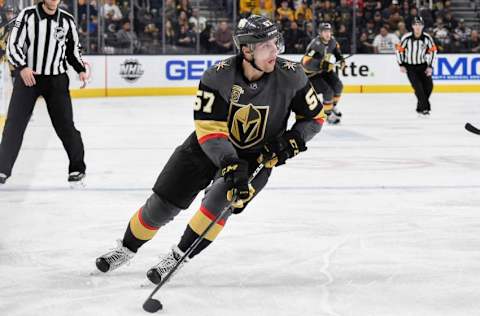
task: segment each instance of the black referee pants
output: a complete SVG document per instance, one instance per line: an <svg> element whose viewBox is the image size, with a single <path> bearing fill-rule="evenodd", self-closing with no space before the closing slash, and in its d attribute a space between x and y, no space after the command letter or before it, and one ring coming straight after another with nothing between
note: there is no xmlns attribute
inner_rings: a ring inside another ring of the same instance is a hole
<svg viewBox="0 0 480 316"><path fill-rule="evenodd" d="M4 173L9 177L21 147L25 130L32 114L35 103L39 96L43 96L46 102L48 112L54 128L66 151L70 162L69 167L69 172L78 171L85 172L86 167L84 161L84 147L80 133L74 126L72 106L69 89L69 77L65 74L53 76L35 76L36 85L32 87L26 87L23 80L18 73L14 83L13 92L10 102L0 147L0 173Z"/></svg>
<svg viewBox="0 0 480 316"><path fill-rule="evenodd" d="M431 94L433 89L433 81L431 76L427 76L425 72L427 68L427 64L422 64L418 65L406 65L408 79L414 89L418 101L417 104L417 112L430 111L431 107L429 100Z"/></svg>

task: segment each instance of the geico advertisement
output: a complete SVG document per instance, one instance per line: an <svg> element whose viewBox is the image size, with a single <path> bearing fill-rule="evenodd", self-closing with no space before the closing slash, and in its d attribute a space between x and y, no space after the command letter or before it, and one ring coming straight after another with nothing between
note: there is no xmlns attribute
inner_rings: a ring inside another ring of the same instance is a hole
<svg viewBox="0 0 480 316"><path fill-rule="evenodd" d="M107 56L106 61L107 84L109 88L122 87L192 87L197 85L204 71L217 62L229 56L203 55L195 56L169 55L167 56ZM346 85L364 85L373 84L378 85L387 84L408 84L408 80L405 74L402 74L396 61L395 55L354 55L346 60L346 67L341 70L338 66L336 70ZM434 79L440 84L464 84L466 80L480 84L480 55L439 55L434 64ZM281 55L284 58L296 61L301 60L301 55Z"/></svg>

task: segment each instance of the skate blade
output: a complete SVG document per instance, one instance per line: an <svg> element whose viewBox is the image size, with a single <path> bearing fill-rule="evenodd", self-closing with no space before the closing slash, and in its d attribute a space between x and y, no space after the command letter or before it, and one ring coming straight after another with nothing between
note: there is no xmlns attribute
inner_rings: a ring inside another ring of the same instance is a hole
<svg viewBox="0 0 480 316"><path fill-rule="evenodd" d="M102 272L98 270L93 270L95 271L91 271L89 274L89 276L97 276L105 274L105 273Z"/></svg>
<svg viewBox="0 0 480 316"><path fill-rule="evenodd" d="M145 281L144 282L140 284L140 288L151 288L155 286L156 285L151 282L152 281L147 280Z"/></svg>
<svg viewBox="0 0 480 316"><path fill-rule="evenodd" d="M77 181L73 182L69 182L69 185L70 189L74 190L78 190L85 189L86 187L86 183L83 181Z"/></svg>

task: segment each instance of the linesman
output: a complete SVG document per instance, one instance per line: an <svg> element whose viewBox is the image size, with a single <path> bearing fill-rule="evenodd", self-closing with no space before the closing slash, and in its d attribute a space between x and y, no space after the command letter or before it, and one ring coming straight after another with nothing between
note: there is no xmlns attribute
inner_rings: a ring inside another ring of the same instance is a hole
<svg viewBox="0 0 480 316"><path fill-rule="evenodd" d="M413 88L418 101L416 110L419 115L425 117L429 116L431 109L431 105L429 99L433 89L432 70L432 66L436 55L437 49L434 41L431 36L423 31L424 27L424 23L422 17L414 17L412 24L413 32L405 34L396 48L396 56L402 73L406 73Z"/></svg>
<svg viewBox="0 0 480 316"><path fill-rule="evenodd" d="M40 95L45 99L49 115L56 133L62 142L70 162L68 170L68 181L72 183L80 183L85 175L86 166L84 162L84 147L80 132L74 127L72 107L69 89L69 79L67 75L67 63L71 65L79 75L84 87L88 79L84 62L82 60L80 43L73 16L58 7L61 0L43 0L35 6L28 7L21 11L17 17L7 45L7 54L8 60L18 74L15 81L6 121L0 146L0 184L5 182L11 174L13 166L20 150L25 130L37 99Z"/></svg>

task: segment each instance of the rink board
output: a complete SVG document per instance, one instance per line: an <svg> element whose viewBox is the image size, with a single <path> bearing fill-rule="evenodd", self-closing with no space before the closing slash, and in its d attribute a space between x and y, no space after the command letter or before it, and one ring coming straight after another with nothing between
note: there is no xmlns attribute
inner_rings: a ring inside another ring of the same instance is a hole
<svg viewBox="0 0 480 316"><path fill-rule="evenodd" d="M189 95L194 94L199 80L206 69L227 56L223 55L193 55L189 56L168 55L164 56L87 56L86 58L92 65L92 81L87 89L81 90L77 89L80 84L72 72L72 96L77 97L125 96L178 95ZM347 59L347 68L339 72L347 93L411 93L412 89L405 74L400 73L395 55L356 55ZM434 64L434 70L435 92L480 92L480 54L450 54L439 55ZM284 58L296 61L300 61L301 55L283 55Z"/></svg>

